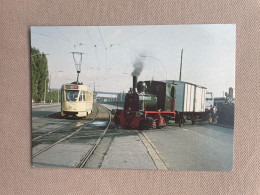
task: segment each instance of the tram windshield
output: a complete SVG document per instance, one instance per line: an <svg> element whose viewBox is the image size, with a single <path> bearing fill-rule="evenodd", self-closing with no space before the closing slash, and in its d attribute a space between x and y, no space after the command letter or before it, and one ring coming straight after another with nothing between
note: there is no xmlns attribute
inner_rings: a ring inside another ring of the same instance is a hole
<svg viewBox="0 0 260 195"><path fill-rule="evenodd" d="M80 91L76 90L66 90L66 101L77 101L78 93Z"/></svg>

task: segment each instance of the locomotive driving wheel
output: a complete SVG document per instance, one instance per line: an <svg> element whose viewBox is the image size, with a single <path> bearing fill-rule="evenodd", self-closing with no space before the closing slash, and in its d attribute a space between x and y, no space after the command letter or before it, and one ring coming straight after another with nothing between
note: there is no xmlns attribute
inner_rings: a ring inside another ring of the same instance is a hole
<svg viewBox="0 0 260 195"><path fill-rule="evenodd" d="M140 121L138 129L141 130L147 129L147 127L146 120L141 120L143 121Z"/></svg>
<svg viewBox="0 0 260 195"><path fill-rule="evenodd" d="M179 127L182 127L185 121L186 120L182 117L180 117L179 120Z"/></svg>
<svg viewBox="0 0 260 195"><path fill-rule="evenodd" d="M147 118L141 121L140 121L138 129L141 130L148 130L152 128L153 126L154 119L151 117L147 117Z"/></svg>
<svg viewBox="0 0 260 195"><path fill-rule="evenodd" d="M120 123L120 119L117 117L115 117L114 120L115 125L118 126Z"/></svg>
<svg viewBox="0 0 260 195"><path fill-rule="evenodd" d="M146 120L147 125L147 129L149 129L153 128L154 119L151 117L147 117Z"/></svg>
<svg viewBox="0 0 260 195"><path fill-rule="evenodd" d="M196 116L192 115L191 117L192 125L195 125L196 123Z"/></svg>

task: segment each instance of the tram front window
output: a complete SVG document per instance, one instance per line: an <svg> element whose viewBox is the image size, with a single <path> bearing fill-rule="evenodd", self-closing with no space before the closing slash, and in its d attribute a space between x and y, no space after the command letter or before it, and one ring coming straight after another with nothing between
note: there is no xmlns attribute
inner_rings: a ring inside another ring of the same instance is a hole
<svg viewBox="0 0 260 195"><path fill-rule="evenodd" d="M66 101L77 101L78 93L80 91L76 90L66 90Z"/></svg>

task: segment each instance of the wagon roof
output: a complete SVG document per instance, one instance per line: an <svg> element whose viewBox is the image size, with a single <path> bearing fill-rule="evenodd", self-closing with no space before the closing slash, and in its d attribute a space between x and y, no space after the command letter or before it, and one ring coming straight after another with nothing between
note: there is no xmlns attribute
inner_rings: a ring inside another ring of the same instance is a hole
<svg viewBox="0 0 260 195"><path fill-rule="evenodd" d="M183 81L171 80L167 80L163 82L173 83L172 84L184 83L196 86L198 87L208 89L206 87L202 86L192 83Z"/></svg>
<svg viewBox="0 0 260 195"><path fill-rule="evenodd" d="M177 85L176 84L168 82L169 81L165 81L151 80L146 80L142 82L158 82L165 83L165 84L169 83L173 85Z"/></svg>

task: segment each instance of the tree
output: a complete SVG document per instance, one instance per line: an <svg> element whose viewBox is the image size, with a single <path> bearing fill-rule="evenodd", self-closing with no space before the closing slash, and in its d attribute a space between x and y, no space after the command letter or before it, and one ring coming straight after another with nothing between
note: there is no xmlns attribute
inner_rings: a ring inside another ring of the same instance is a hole
<svg viewBox="0 0 260 195"><path fill-rule="evenodd" d="M61 102L61 91L58 89L51 89L50 92L51 100L54 102L58 102L58 96L59 98L59 102Z"/></svg>
<svg viewBox="0 0 260 195"><path fill-rule="evenodd" d="M31 74L32 84L31 88L32 92L32 100L34 100L36 102L40 102L44 100L45 84L45 79L46 81L46 88L47 88L49 81L47 77L48 77L48 62L45 54L40 53L40 51L39 50L35 48L31 48Z"/></svg>

